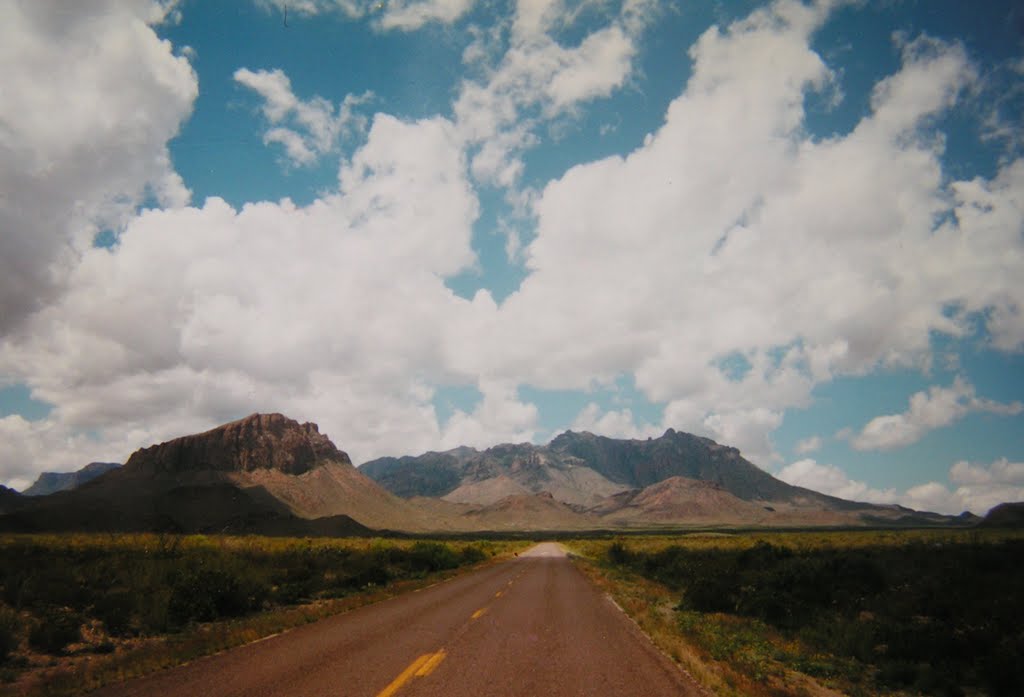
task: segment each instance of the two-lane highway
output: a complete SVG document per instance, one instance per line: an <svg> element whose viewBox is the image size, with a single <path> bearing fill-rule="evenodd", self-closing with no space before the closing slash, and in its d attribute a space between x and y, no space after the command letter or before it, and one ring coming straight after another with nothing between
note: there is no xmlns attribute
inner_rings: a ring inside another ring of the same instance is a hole
<svg viewBox="0 0 1024 697"><path fill-rule="evenodd" d="M574 568L558 545L546 543L513 560L466 574L423 590L400 596L180 667L93 693L105 697L160 695L164 697L232 696L263 697L380 697L583 696L700 695L699 691L621 612Z"/></svg>

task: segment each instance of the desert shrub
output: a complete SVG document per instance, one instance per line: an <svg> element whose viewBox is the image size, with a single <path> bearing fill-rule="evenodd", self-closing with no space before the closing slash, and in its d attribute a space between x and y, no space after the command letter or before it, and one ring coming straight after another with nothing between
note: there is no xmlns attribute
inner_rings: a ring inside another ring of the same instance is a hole
<svg viewBox="0 0 1024 697"><path fill-rule="evenodd" d="M0 664L6 662L9 657L17 648L20 642L21 632L21 620L18 613L11 608L4 606L0 606Z"/></svg>
<svg viewBox="0 0 1024 697"><path fill-rule="evenodd" d="M992 695L1024 695L1024 631L1017 620L1024 615L1024 541L1010 540L994 544L979 543L890 545L801 549L761 543L745 548L689 548L677 545L650 552L608 546L607 562L632 570L680 592L680 613L727 613L766 623L819 652L852 659L877 668L874 681L882 687L939 695L961 695L964 687L977 687Z"/></svg>
<svg viewBox="0 0 1024 697"><path fill-rule="evenodd" d="M269 588L257 579L234 570L214 568L192 568L177 574L171 586L171 593L168 602L168 617L171 624L180 626L195 621L211 621L219 618L240 616L260 607L269 592Z"/></svg>
<svg viewBox="0 0 1024 697"><path fill-rule="evenodd" d="M115 589L100 595L93 604L92 614L103 623L105 629L111 636L124 636L130 634L135 605L133 594L126 590L120 589Z"/></svg>
<svg viewBox="0 0 1024 697"><path fill-rule="evenodd" d="M463 547L460 553L460 565L473 564L483 561L489 556L487 554L481 547L474 545Z"/></svg>
<svg viewBox="0 0 1024 697"><path fill-rule="evenodd" d="M615 565L627 565L631 560L631 554L628 548L620 541L617 540L608 547L606 554L608 561Z"/></svg>
<svg viewBox="0 0 1024 697"><path fill-rule="evenodd" d="M415 543L408 552L414 570L424 572L431 572L455 568L460 565L460 560L450 545L442 543L421 541Z"/></svg>
<svg viewBox="0 0 1024 697"><path fill-rule="evenodd" d="M35 650L49 654L61 654L68 645L80 640L82 619L80 615L72 611L64 609L52 609L45 612L34 624L29 634L29 645Z"/></svg>

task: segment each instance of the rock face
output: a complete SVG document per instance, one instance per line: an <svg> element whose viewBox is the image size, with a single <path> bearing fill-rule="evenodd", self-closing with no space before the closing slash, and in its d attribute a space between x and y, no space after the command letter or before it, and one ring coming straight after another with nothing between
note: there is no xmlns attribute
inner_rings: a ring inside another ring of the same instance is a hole
<svg viewBox="0 0 1024 697"><path fill-rule="evenodd" d="M99 462L93 462L74 472L63 473L49 472L42 473L34 483L22 493L26 496L45 496L61 491L65 491L74 489L113 469L120 467L121 463Z"/></svg>
<svg viewBox="0 0 1024 697"><path fill-rule="evenodd" d="M277 413L252 415L240 420L223 425L203 433L186 436L136 451L125 464L125 470L135 473L166 474L189 471L256 472L262 470L274 470L291 475L301 475L327 462L351 465L349 456L336 448L329 438L319 432L317 424L301 423Z"/></svg>

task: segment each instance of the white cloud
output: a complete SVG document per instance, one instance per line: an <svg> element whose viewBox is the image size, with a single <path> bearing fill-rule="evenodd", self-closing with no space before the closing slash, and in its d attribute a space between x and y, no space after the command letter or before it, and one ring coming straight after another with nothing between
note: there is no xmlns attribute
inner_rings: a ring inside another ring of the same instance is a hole
<svg viewBox="0 0 1024 697"><path fill-rule="evenodd" d="M960 461L954 464L950 471L950 480L954 483L962 485L978 485L1001 484L1024 486L1024 463L1011 463L1004 457L988 465L975 464L965 461Z"/></svg>
<svg viewBox="0 0 1024 697"><path fill-rule="evenodd" d="M664 430L649 424L637 424L631 409L611 410L603 412L598 404L592 402L587 404L576 417L569 429L577 431L585 431L612 438L641 439L660 436Z"/></svg>
<svg viewBox="0 0 1024 697"><path fill-rule="evenodd" d="M264 135L264 144L276 143L284 146L289 163L300 166L313 164L320 156L334 151L344 137L364 132L367 124L367 118L354 109L372 99L372 94L368 92L361 95L348 94L337 108L326 99L316 96L308 100L301 100L293 93L289 79L281 69L252 71L241 67L233 73L235 81L257 93L264 100L261 109L270 126Z"/></svg>
<svg viewBox="0 0 1024 697"><path fill-rule="evenodd" d="M815 452L822 447L822 439L818 436L811 436L797 442L794 447L794 452L801 455L808 454Z"/></svg>
<svg viewBox="0 0 1024 697"><path fill-rule="evenodd" d="M928 432L951 425L955 421L973 412L984 412L1002 415L1015 415L1021 413L1024 407L1020 402L1002 403L976 397L975 388L961 377L957 377L949 388L933 386L927 390L916 393L910 398L908 411L902 413L875 417L864 426L860 433L851 437L850 442L857 450L886 450L909 445L918 441Z"/></svg>
<svg viewBox="0 0 1024 697"><path fill-rule="evenodd" d="M358 19L369 16L374 17L373 26L380 30L414 31L431 22L446 24L455 23L473 7L475 0L256 0L260 4L274 7L281 13L288 12L300 15L311 16L323 13L338 12L351 19Z"/></svg>
<svg viewBox="0 0 1024 697"><path fill-rule="evenodd" d="M898 497L894 489L883 490L875 489L862 482L850 479L841 469L833 465L817 463L814 459L803 459L790 464L778 472L776 476L787 483L845 499L873 503L895 503Z"/></svg>
<svg viewBox="0 0 1024 697"><path fill-rule="evenodd" d="M809 407L814 386L840 375L864 375L881 365L922 366L931 358L931 334L964 335L979 317L1000 351L1024 347L1023 161L1006 162L992 179L949 181L934 125L957 103L975 71L961 46L928 39L902 40L903 65L874 91L870 110L851 132L820 140L806 134L804 104L808 91L832 89L835 75L809 44L828 8L780 1L730 26L710 29L691 48L692 76L656 131L629 154L577 165L533 196L521 196L538 220L509 251L526 259L528 278L500 307L486 290L467 302L451 293L444 280L476 264L470 241L478 204L467 176L510 188L522 177L521 152L540 143L544 127L629 84L649 6L634 1L573 47L552 38L575 21L566 4L523 2L498 37L507 44L494 65L487 51L467 52L478 77L460 84L452 118L406 123L380 113L353 156L340 167L338 189L301 208L288 201L251 203L236 210L217 198L192 208L165 151L196 96L195 74L146 24L152 5L112 3L94 19L83 9L48 13L46 3L15 5L0 21L0 58L12 85L1 105L0 164L1 215L0 276L5 328L28 316L0 345L0 373L56 407L43 422L7 421L15 447L0 455L0 480L45 467L67 466L66 454L120 460L133 448L258 410L277 410L315 421L357 460L434 448L464 438L483 445L537 435L537 408L519 398L517 388L593 389L629 374L650 401L665 404L662 425L707 434L761 462L775 460L771 437L788 409ZM260 94L267 139L299 163L333 150L345 126L344 106L296 96L283 72L241 70L238 82ZM434 388L445 384L479 385L485 399L440 426L431 403ZM622 434L647 430L627 408L604 413L587 407L576 422ZM66 239L87 238L100 219L125 228L115 249L69 248ZM127 215L147 185L160 191L170 210ZM939 423L943 401L926 392L920 424ZM1010 409L970 395L953 402L986 411ZM288 2L294 12L326 11L327 2ZM343 12L364 16L368 4L332 3ZM738 355L750 368L730 375L723 363ZM66 294L47 293L55 265ZM933 487L907 494L922 497L942 494ZM858 485L833 478L835 491Z"/></svg>
<svg viewBox="0 0 1024 697"><path fill-rule="evenodd" d="M396 29L404 31L409 31L417 29L430 22L437 22L445 24L452 23L460 18L473 7L474 0L389 0L379 20L379 26L383 29Z"/></svg>
<svg viewBox="0 0 1024 697"><path fill-rule="evenodd" d="M431 402L432 390L419 376L443 377L456 362L447 326L473 307L447 290L443 279L475 263L469 241L478 203L465 178L466 164L451 123L439 118L409 123L379 114L365 144L340 170L338 191L300 209L289 201L253 203L236 210L217 198L208 199L203 207L145 212L131 221L115 249L89 249L70 277L68 295L28 320L26 335L0 345L0 374L23 376L37 398L58 406L39 426L41 456L32 461L32 468L54 466L66 447L46 456L46 446L70 433L94 432L113 449L146 445L155 440L205 428L252 411L282 411L294 417L314 420L356 459L436 445L441 437ZM15 453L0 453L0 472L20 472ZM129 452L107 452L104 458L124 459Z"/></svg>
<svg viewBox="0 0 1024 697"><path fill-rule="evenodd" d="M184 205L190 194L170 164L166 143L190 112L197 93L197 79L185 57L175 56L169 43L159 39L150 26L163 20L165 8L156 2L111 0L86 3L5 3L0 9L0 72L3 76L3 97L0 101L0 264L0 332L9 332L30 312L57 296L66 273L101 229L119 230L138 203L151 191L163 205Z"/></svg>
<svg viewBox="0 0 1024 697"><path fill-rule="evenodd" d="M537 132L541 125L559 117L574 114L582 104L608 95L623 86L632 72L640 35L655 13L649 2L625 2L618 14L605 26L586 35L577 46L563 46L553 36L554 30L573 24L574 13L557 0L545 1L524 0L518 3L508 38L508 48L494 68L484 67L484 78L463 81L454 108L457 125L468 145L478 148L472 161L474 176L480 181L510 189L514 187L522 171L521 152L541 142ZM496 43L498 36L476 29L477 38L467 49L463 59L471 63L487 61L492 53L482 42Z"/></svg>
<svg viewBox="0 0 1024 697"><path fill-rule="evenodd" d="M714 412L707 415L704 420L705 428L717 442L738 448L745 458L763 467L779 458L774 449L769 435L782 423L783 413L762 407L752 409L727 412Z"/></svg>
<svg viewBox="0 0 1024 697"><path fill-rule="evenodd" d="M844 471L834 465L820 464L812 459L800 460L784 467L776 476L785 482L849 500L877 503L897 503L912 509L954 515L967 511L983 516L993 507L1003 502L1024 500L1024 463L1012 463L1003 458L987 466L958 461L949 471L949 480L956 486L952 489L945 484L933 481L914 486L901 493L893 489L878 490L848 477Z"/></svg>
<svg viewBox="0 0 1024 697"><path fill-rule="evenodd" d="M1024 245L1019 235L1024 217L1019 205L1024 162L1009 163L991 180L947 183L934 125L960 98L975 72L962 46L925 39L903 42L903 66L875 90L871 109L849 134L814 140L804 130L804 101L808 91L829 89L834 75L808 42L825 15L821 8L781 1L724 29L710 28L690 50L694 70L685 90L669 107L664 125L630 154L577 165L545 187L536 201L537 233L524 252L530 275L500 307L498 320L482 341L490 373L549 389L586 389L629 373L649 401L666 403L665 423L707 432L720 439L741 438L751 457L774 459L768 436L778 421L765 418L740 428L741 419L810 406L813 386L841 375L861 375L885 366L924 367L930 362L932 333L966 334L976 312L993 309L988 324L996 337L1012 337L1023 330L1018 314L998 309L1021 307L1019 276L1024 278ZM477 109L483 133L515 110ZM739 354L751 367L741 376L725 374L722 361ZM950 306L965 310L950 317Z"/></svg>
<svg viewBox="0 0 1024 697"><path fill-rule="evenodd" d="M453 448L463 445L485 448L499 443L514 442L529 442L535 439L539 414L535 405L521 401L517 396L515 386L511 384L485 381L478 386L483 398L471 414L457 409L445 425L441 439L442 447Z"/></svg>

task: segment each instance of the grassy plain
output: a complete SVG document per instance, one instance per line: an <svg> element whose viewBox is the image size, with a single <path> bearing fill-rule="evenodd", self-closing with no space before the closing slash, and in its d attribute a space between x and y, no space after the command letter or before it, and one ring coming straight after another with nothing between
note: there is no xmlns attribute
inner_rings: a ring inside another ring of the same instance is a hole
<svg viewBox="0 0 1024 697"><path fill-rule="evenodd" d="M1024 695L1024 593L1024 532L931 529L902 531L760 532L569 540L567 544L581 559L584 570L611 593L615 599L662 648L716 695L807 695L843 693L853 695Z"/></svg>
<svg viewBox="0 0 1024 697"><path fill-rule="evenodd" d="M528 547L527 541L434 541L424 540L183 536L136 534L0 535L0 694L76 694L100 685L172 666L431 583L461 568Z"/></svg>

